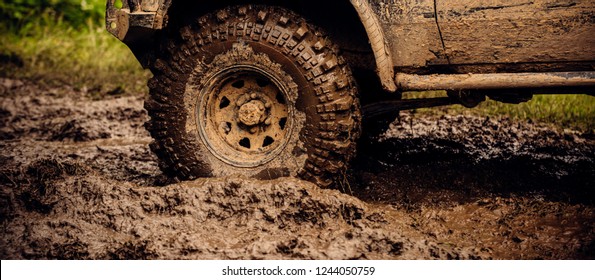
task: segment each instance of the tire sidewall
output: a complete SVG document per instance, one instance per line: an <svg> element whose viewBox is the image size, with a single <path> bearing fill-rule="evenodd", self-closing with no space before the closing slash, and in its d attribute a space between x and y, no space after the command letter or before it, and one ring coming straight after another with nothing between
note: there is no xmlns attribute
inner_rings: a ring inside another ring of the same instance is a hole
<svg viewBox="0 0 595 280"><path fill-rule="evenodd" d="M322 187L328 187L345 178L344 172L355 153L355 144L360 135L361 115L355 82L348 66L338 53L338 49L323 32L308 23L297 14L279 7L259 6L237 6L223 9L182 24L170 25L164 34L161 46L163 54L159 55L151 67L155 75L148 84L152 94L145 105L152 119L146 125L154 139L151 148L160 158L159 164L163 171L180 179L193 179L197 177L240 175L266 179L284 176L294 176L311 181ZM201 111L197 106L197 100L201 100L200 90L188 90L194 85L202 85L201 79L209 80L210 72L221 71L215 67L218 56L230 57L235 45L243 45L251 50L252 56L265 57L265 63L259 66L246 57L239 60L268 73L272 69L281 69L274 74L281 80L289 76L287 84L295 84L296 92L286 99L293 112L294 125L287 144L278 157L260 166L246 168L230 165L212 154L199 132L197 113Z"/></svg>

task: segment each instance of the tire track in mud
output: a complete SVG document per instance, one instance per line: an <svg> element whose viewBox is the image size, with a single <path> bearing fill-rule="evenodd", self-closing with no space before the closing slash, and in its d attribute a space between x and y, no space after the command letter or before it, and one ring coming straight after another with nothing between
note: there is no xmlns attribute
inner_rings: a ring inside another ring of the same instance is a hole
<svg viewBox="0 0 595 280"><path fill-rule="evenodd" d="M47 258L108 259L378 259L485 258L593 258L594 222L593 203L593 137L569 131L560 132L539 124L517 123L505 119L487 120L474 117L418 117L402 114L378 145L383 149L364 150L350 176L352 196L333 190L322 190L309 183L293 179L266 181L242 178L202 179L174 184L162 175L147 144L152 140L142 126L147 117L140 98L132 96L91 100L70 89L42 89L25 81L0 79L4 94L0 99L0 218L2 234L0 256L4 259L43 259Z"/></svg>

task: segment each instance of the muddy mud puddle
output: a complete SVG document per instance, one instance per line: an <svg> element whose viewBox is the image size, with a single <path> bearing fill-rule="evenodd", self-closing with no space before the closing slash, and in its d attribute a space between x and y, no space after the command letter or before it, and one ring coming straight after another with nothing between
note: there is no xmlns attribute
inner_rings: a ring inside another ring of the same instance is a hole
<svg viewBox="0 0 595 280"><path fill-rule="evenodd" d="M286 178L264 181L242 178L216 178L177 183L172 182L159 171L155 158L147 146L151 140L143 126L147 118L139 96L109 96L100 100L90 99L83 93L67 88L41 88L27 81L0 79L3 94L0 98L0 218L1 225L0 258L5 259L120 259L457 259L570 259L594 257L594 177L595 157L593 136L534 123L466 116L419 116L404 112L372 148L363 146L343 190L322 190L304 181Z"/></svg>

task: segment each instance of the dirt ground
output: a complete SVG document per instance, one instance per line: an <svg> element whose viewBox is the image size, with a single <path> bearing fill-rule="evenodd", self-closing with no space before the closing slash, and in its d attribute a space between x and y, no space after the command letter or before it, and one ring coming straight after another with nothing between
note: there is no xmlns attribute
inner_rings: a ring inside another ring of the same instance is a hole
<svg viewBox="0 0 595 280"><path fill-rule="evenodd" d="M404 111L372 148L362 148L343 191L319 189L308 182L287 178L265 181L243 178L216 178L177 183L170 182L158 169L156 159L147 146L151 140L143 125L147 118L140 96L107 96L96 101L87 90L40 87L28 81L0 79L0 258L9 259L593 259L595 255L595 136L541 124L472 116L415 115Z"/></svg>

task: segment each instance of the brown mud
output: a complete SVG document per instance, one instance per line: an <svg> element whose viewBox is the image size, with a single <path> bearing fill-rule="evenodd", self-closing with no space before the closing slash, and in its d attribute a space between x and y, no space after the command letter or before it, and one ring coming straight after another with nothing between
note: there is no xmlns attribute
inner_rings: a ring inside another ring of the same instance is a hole
<svg viewBox="0 0 595 280"><path fill-rule="evenodd" d="M147 118L139 96L108 96L97 101L69 88L42 88L26 81L0 79L0 259L375 259L593 259L595 255L595 190L595 140L593 136L536 123L465 116L426 116L403 113L372 148L362 147L344 189L349 195L336 190L322 190L307 182L285 178L268 181L240 178L216 178L177 183L172 182L160 172L155 158L148 146L151 140L143 125Z"/></svg>

